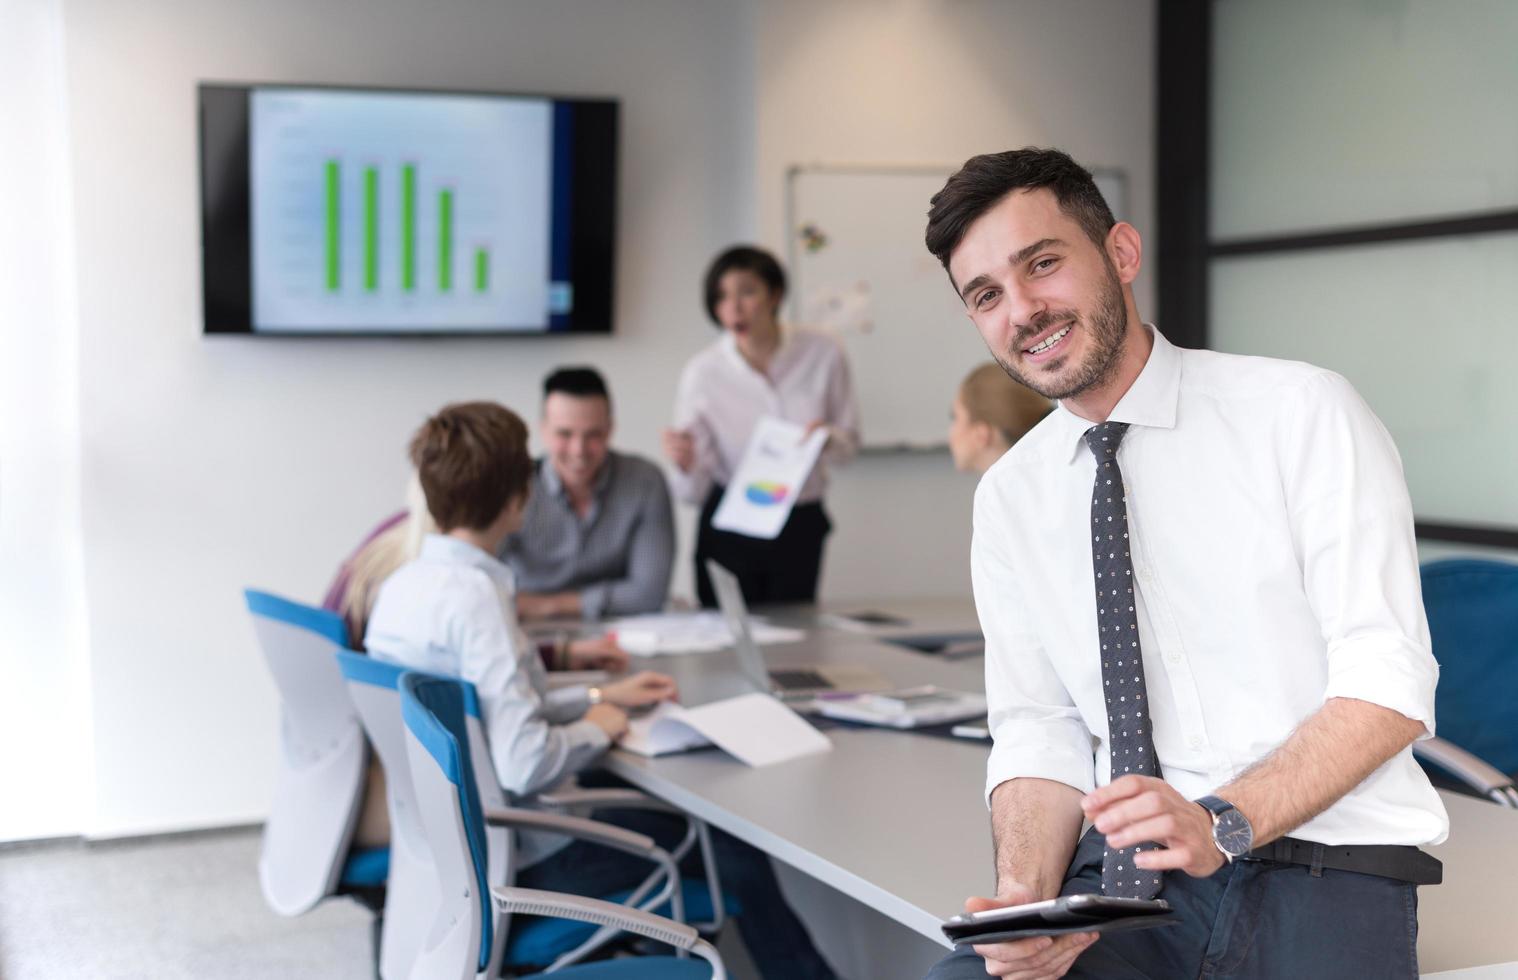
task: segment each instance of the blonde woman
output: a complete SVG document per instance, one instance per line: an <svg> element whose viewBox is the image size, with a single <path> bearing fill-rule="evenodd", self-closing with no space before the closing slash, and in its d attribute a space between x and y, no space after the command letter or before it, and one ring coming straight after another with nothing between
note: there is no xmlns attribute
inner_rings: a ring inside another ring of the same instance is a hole
<svg viewBox="0 0 1518 980"><path fill-rule="evenodd" d="M1053 406L1048 400L1012 379L995 362L988 362L972 370L963 381L953 402L948 440L955 468L961 471L983 473L1017 441L1049 413Z"/></svg>

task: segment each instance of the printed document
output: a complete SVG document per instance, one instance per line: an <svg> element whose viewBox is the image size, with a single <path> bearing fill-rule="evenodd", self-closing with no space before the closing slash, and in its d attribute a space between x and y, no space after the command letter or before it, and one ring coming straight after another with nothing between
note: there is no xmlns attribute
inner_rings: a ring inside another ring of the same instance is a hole
<svg viewBox="0 0 1518 980"><path fill-rule="evenodd" d="M751 693L690 708L665 701L646 716L633 719L619 746L645 756L656 756L711 744L716 745L748 765L758 767L831 750L831 742L810 724L777 699L767 694Z"/></svg>
<svg viewBox="0 0 1518 980"><path fill-rule="evenodd" d="M712 519L713 528L762 539L775 539L785 525L801 488L816 462L827 439L827 430L821 427L808 436L802 426L765 415L759 419L741 460Z"/></svg>

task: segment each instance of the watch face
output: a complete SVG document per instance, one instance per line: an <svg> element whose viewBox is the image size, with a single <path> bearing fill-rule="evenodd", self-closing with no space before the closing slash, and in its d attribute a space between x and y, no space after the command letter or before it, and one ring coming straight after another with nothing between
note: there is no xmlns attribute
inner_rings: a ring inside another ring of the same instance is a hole
<svg viewBox="0 0 1518 980"><path fill-rule="evenodd" d="M1216 817L1213 833L1217 845L1228 854L1234 857L1242 856L1251 850L1253 838L1252 827L1242 813L1235 809L1230 809Z"/></svg>

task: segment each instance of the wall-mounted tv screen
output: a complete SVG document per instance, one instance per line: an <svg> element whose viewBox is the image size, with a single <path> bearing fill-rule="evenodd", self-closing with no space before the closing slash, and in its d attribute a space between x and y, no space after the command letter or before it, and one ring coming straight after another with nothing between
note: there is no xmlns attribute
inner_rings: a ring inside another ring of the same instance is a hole
<svg viewBox="0 0 1518 980"><path fill-rule="evenodd" d="M349 335L453 335L611 332L618 106L615 101L498 94L266 85L201 84L199 98L204 330L208 334Z"/></svg>

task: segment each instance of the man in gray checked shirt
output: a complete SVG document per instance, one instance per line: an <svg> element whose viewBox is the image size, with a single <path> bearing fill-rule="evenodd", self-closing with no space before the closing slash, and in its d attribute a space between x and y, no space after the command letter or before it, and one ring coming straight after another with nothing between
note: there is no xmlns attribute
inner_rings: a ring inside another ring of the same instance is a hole
<svg viewBox="0 0 1518 980"><path fill-rule="evenodd" d="M517 576L519 615L524 619L577 616L588 620L660 610L667 598L674 548L672 510L665 478L658 466L642 458L611 451L612 415L609 393L600 373L587 367L560 368L545 378L540 435L547 452L536 464L522 530L508 537L500 556Z"/></svg>

